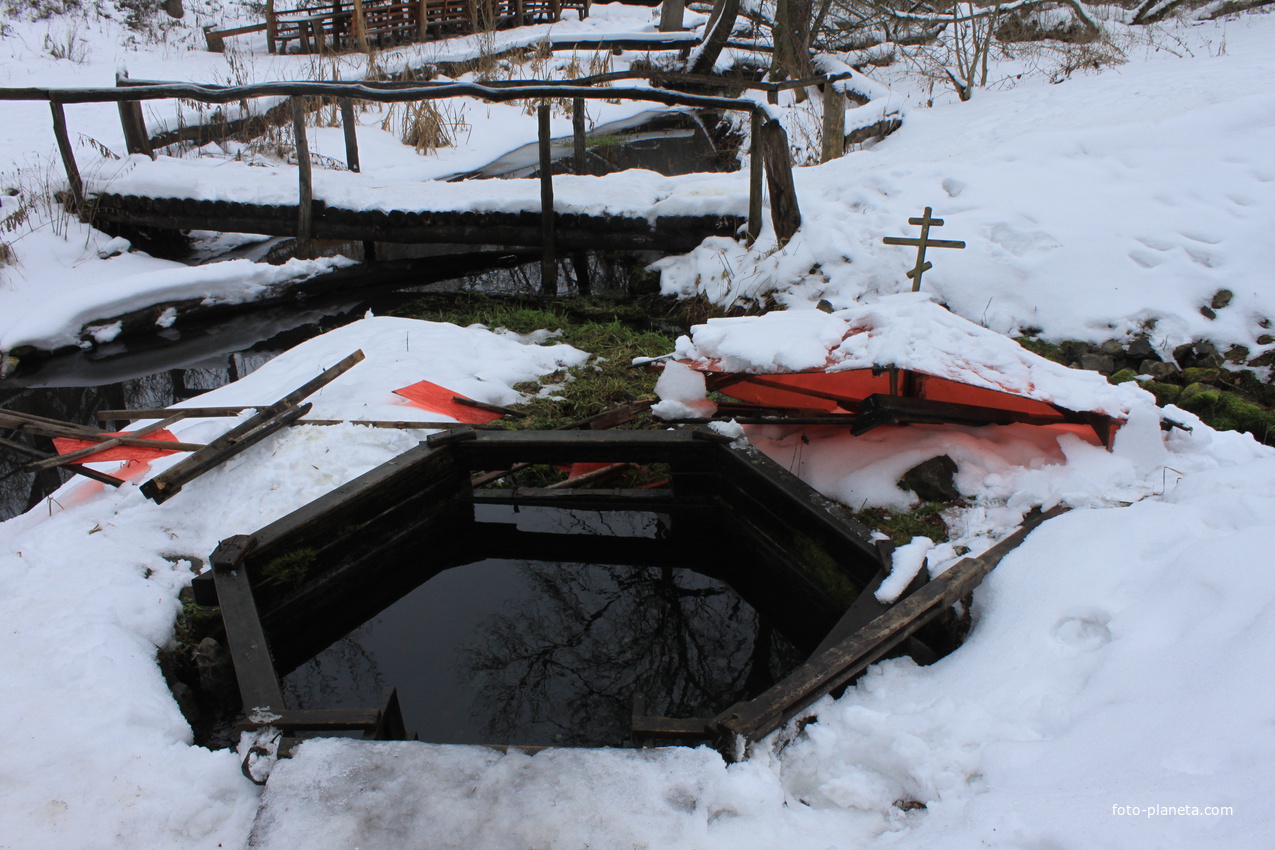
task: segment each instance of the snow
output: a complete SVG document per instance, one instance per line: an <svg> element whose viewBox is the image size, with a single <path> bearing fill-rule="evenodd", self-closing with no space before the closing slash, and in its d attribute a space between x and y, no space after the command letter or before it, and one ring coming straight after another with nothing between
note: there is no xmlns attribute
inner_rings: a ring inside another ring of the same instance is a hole
<svg viewBox="0 0 1275 850"><path fill-rule="evenodd" d="M964 647L928 668L903 659L878 663L844 696L815 705L817 721L764 742L749 760L728 767L713 750L496 752L467 747L315 740L275 766L264 792L243 776L236 753L197 748L154 660L171 640L179 590L223 537L251 531L414 445L425 434L346 426L288 428L154 506L135 485L175 460L157 460L117 491L73 480L34 510L0 526L0 848L437 847L956 848L1229 848L1270 846L1275 745L1275 578L1268 555L1275 524L1275 452L1243 434L1216 432L1182 409L1165 413L1193 430L1164 432L1143 393L1036 362L998 335L1035 327L1047 337L1099 340L1146 332L1161 352L1193 337L1269 351L1261 321L1273 317L1269 223L1275 219L1275 96L1270 95L1275 17L1261 14L1201 25L1172 24L1125 46L1126 65L1049 84L1032 74L958 105L882 69L883 101L907 101L904 128L878 145L796 173L804 227L783 250L765 233L751 249L721 238L660 264L666 292L743 304L766 298L793 309L756 320L766 344L741 341L745 320L713 323L688 353L787 370L912 357L994 385L1007 380L1063 404L1128 414L1110 452L1068 427L881 427L854 441L829 429L748 428L748 439L816 488L853 508L907 509L916 497L896 487L901 472L938 453L952 457L968 506L947 514L952 540L900 550L897 581L927 560L931 576L1002 538L1034 507L1068 504L1073 510L1040 526L991 573L973 597L974 626ZM421 378L498 405L517 400L516 384L584 360L585 353L472 328L378 318L355 323L301 345L235 384L199 397L198 405L267 404L358 348L368 358L314 397L316 418L438 419L391 392ZM274 281L265 270L228 264L186 270L55 215L4 235L18 259L0 270L0 338L31 343L74 337L100 295L99 319L159 286L231 299ZM240 38L225 56L198 51L200 23L222 22L214 4L187 0L187 20L169 27L162 45L131 38L118 10L69 32L69 19L12 20L0 41L0 84L103 84L121 63L139 78L301 77L313 72L310 57L265 55L259 37ZM9 186L34 199L60 181L43 104L4 103L0 137ZM933 250L924 288L953 312L905 292L912 253L879 244L928 204L945 223L935 237L966 240L965 251ZM565 20L553 32L650 32L654 11L599 5L588 21ZM69 106L73 131L121 149L113 106ZM184 441L214 438L237 420L201 419L174 428ZM492 107L510 148L532 138L526 122ZM662 178L635 174L628 185L642 205L667 189ZM389 60L478 50L469 43L397 49ZM460 147L452 160L418 166L440 176L487 157ZM674 369L665 391L681 405L703 394ZM211 192L239 166L195 162ZM44 34L82 51L83 62L51 58ZM1222 287L1235 297L1210 320L1199 309ZM332 61L353 78L366 70L353 58ZM501 35L533 42L548 27ZM810 309L826 298L833 315Z"/></svg>

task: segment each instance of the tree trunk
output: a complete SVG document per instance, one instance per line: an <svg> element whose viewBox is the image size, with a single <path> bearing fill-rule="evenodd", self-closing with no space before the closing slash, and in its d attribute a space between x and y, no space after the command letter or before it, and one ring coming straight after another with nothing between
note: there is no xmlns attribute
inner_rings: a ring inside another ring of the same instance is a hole
<svg viewBox="0 0 1275 850"><path fill-rule="evenodd" d="M740 9L740 0L717 0L712 20L702 46L691 62L690 74L711 74L716 61L732 31Z"/></svg>
<svg viewBox="0 0 1275 850"><path fill-rule="evenodd" d="M813 75L810 57L810 29L812 13L811 0L778 0L774 30L775 49L771 69L771 78L776 81L805 78ZM804 100L804 91L797 90L798 101Z"/></svg>

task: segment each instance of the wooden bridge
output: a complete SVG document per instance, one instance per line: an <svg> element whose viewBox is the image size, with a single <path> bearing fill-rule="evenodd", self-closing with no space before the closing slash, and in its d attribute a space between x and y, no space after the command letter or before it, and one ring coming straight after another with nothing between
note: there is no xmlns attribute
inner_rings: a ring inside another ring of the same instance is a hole
<svg viewBox="0 0 1275 850"><path fill-rule="evenodd" d="M439 38L445 35L467 33L559 21L564 8L576 8L582 19L588 17L590 0L353 0L344 4L339 0L328 3L313 3L291 8L278 8L273 0L267 0L264 22L226 29L204 28L208 50L222 53L225 38L265 31L269 53L286 53L292 41L303 54L356 48L367 52L374 44L380 46Z"/></svg>
<svg viewBox="0 0 1275 850"><path fill-rule="evenodd" d="M58 89L0 89L0 100L48 100L68 183L67 203L85 219L108 228L115 225L176 230L200 229L296 236L299 256L309 256L315 239L529 246L543 249L542 287L556 292L556 250L602 248L686 251L713 235L757 237L762 229L763 195L768 195L774 232L783 245L801 224L786 132L761 104L749 100L666 89L593 85L638 74L613 74L561 84L518 80L499 83L279 82L240 86L209 86L181 83L131 83L110 88ZM666 190L652 195L649 177L553 175L548 105L539 107L540 179L452 182L424 181L404 187L399 179L380 181L360 168L353 102L413 103L452 97L471 97L486 101L569 99L573 113L573 148L577 164L585 157L585 100L624 99L681 107L750 113L752 163L748 175L685 175L669 181ZM267 170L229 161L217 169L214 183L204 165L176 158L156 160L142 115L142 101L179 98L210 104L238 103L265 97L284 97L292 120L298 166ZM128 152L150 155L152 163L134 162L129 174L113 180L82 178L70 140L63 104L115 101L119 106ZM314 170L307 142L306 113L320 103L339 104L344 132L346 168ZM838 84L850 74L776 83L731 82L738 86L768 89L823 85L827 102L845 101ZM844 143L843 129L834 124L824 136ZM825 109L838 122L842 110Z"/></svg>

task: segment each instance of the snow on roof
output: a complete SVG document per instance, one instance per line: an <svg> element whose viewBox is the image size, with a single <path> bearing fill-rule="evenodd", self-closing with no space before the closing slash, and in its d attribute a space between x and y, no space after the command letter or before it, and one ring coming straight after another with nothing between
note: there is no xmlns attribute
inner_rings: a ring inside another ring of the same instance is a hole
<svg viewBox="0 0 1275 850"><path fill-rule="evenodd" d="M1150 394L1133 385L1112 385L1099 373L1067 368L1028 351L1014 341L948 311L924 293L903 293L828 314L815 310L776 311L758 316L714 319L692 328L691 336L678 338L676 356L731 372L768 373L851 370L878 367L895 367L1050 403L1075 411L1093 411L1124 420L1134 408L1155 406Z"/></svg>

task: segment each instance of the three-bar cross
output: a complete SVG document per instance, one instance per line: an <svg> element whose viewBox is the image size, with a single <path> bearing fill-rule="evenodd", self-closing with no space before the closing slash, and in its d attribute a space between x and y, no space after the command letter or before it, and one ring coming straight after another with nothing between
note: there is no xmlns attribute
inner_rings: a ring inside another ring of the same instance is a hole
<svg viewBox="0 0 1275 850"><path fill-rule="evenodd" d="M909 224L922 226L920 238L892 237L883 237L883 244L917 246L917 258L915 267L906 273L913 281L913 292L919 291L923 272L932 269L932 263L925 261L925 254L927 247L955 248L965 248L965 241L947 240L929 240L929 231L931 226L943 226L944 220L932 218L932 208L926 207L921 218L909 218Z"/></svg>

